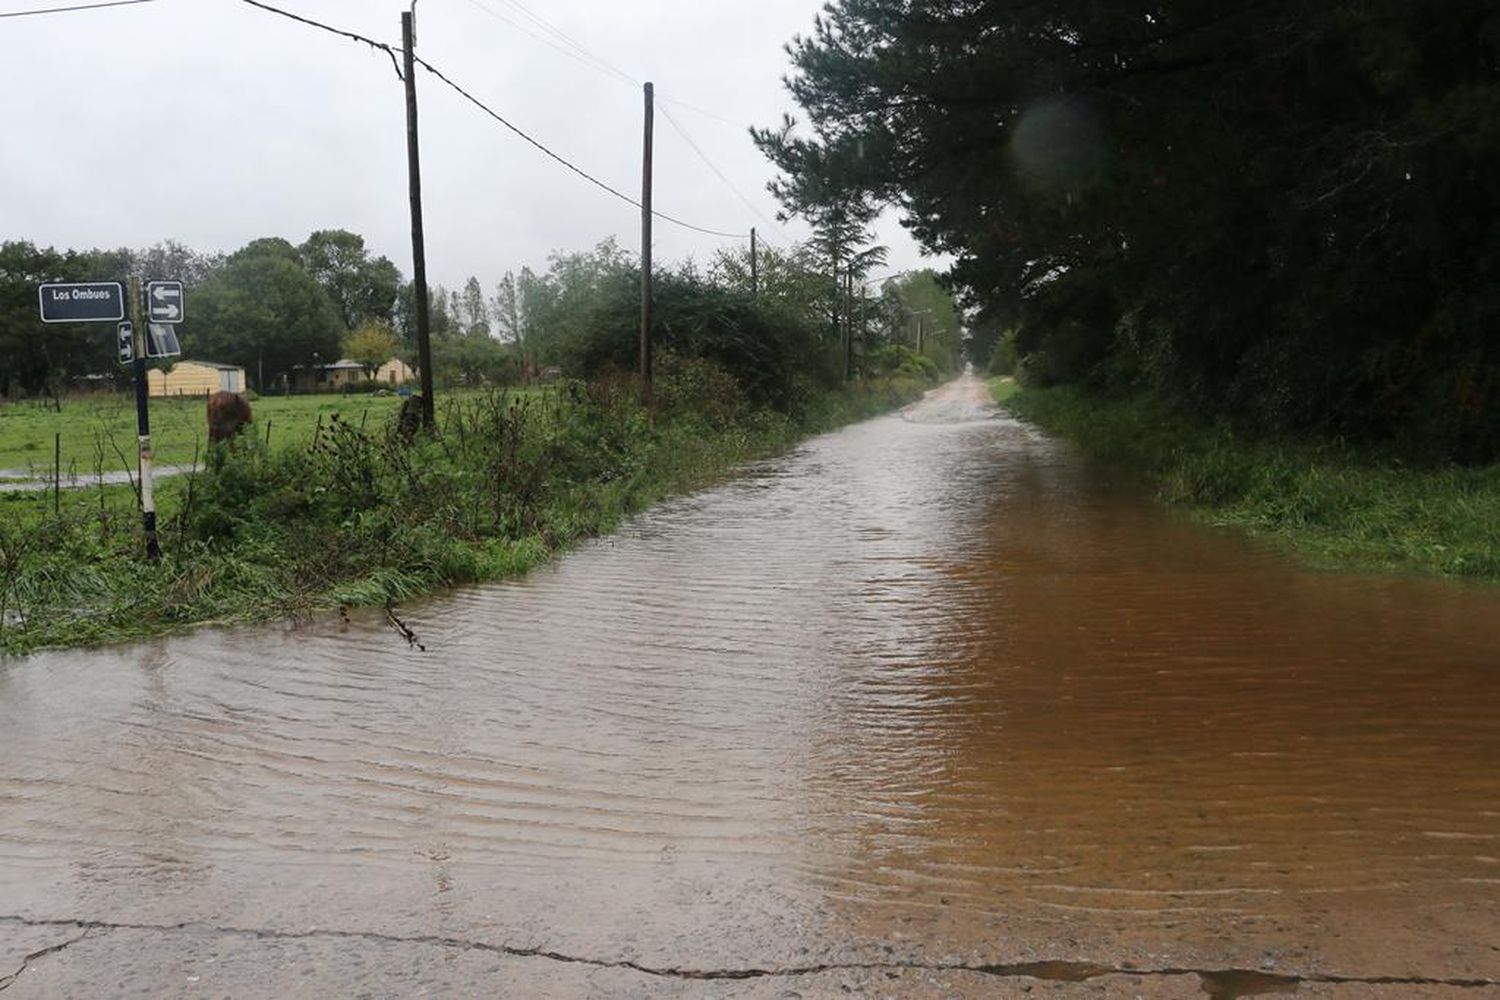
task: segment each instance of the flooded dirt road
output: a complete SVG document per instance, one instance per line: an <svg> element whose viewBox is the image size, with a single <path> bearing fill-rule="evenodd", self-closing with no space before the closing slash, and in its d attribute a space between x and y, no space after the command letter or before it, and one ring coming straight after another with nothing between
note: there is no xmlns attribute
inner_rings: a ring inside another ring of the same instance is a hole
<svg viewBox="0 0 1500 1000"><path fill-rule="evenodd" d="M0 664L0 988L6 996L947 996L1232 997L1277 992L1316 997L1500 997L1500 590L1427 581L1312 574L1238 539L1184 524L1049 440L988 408L980 383L963 379L907 411L823 437L726 485L658 507L620 532L519 581L469 590L406 611L427 652L412 651L374 616L304 626L226 630L103 651L47 654Z"/></svg>

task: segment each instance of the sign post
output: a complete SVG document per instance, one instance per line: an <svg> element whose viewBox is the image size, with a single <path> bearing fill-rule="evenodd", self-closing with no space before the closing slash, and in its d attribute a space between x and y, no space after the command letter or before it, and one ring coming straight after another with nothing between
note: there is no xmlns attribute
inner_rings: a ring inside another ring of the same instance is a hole
<svg viewBox="0 0 1500 1000"><path fill-rule="evenodd" d="M136 334L133 355L134 376L138 429L140 493L147 560L154 561L160 558L160 550L157 531L150 435L147 370L146 315L140 278L133 275L129 280L129 296L133 330Z"/></svg>
<svg viewBox="0 0 1500 1000"><path fill-rule="evenodd" d="M139 276L128 278L128 290L119 282L43 283L38 290L41 319L44 323L112 322L117 324L117 351L121 365L133 365L138 427L138 452L140 467L140 491L147 560L156 561L160 555L156 521L148 404L147 358L174 356L181 353L172 325L182 321L184 313L183 287L180 281L153 281L143 290Z"/></svg>

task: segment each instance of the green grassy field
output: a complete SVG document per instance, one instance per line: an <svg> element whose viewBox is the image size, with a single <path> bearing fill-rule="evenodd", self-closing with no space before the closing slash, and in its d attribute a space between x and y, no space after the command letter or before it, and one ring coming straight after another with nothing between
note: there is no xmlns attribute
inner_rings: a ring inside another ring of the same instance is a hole
<svg viewBox="0 0 1500 1000"><path fill-rule="evenodd" d="M1123 467L1154 487L1160 500L1182 508L1204 523L1234 527L1275 541L1314 565L1326 568L1418 573L1500 580L1500 466L1412 468L1388 456L1360 453L1329 443L1250 438L1230 428L1191 420L1148 398L1103 398L1068 389L1023 389L991 379L997 400L1014 414L1070 440L1095 459Z"/></svg>
<svg viewBox="0 0 1500 1000"><path fill-rule="evenodd" d="M64 400L60 413L47 402L0 403L0 479L52 479L56 435L61 433L61 468L65 481L71 476L86 480L93 476L101 460L105 473L124 469L120 454L135 468L136 415L133 395L122 393L93 395ZM399 396L344 395L265 396L253 402L252 433L275 449L309 442L320 420L325 424L335 412L356 424L378 425L400 406ZM168 465L187 465L207 448L205 400L195 399L151 399L150 412L153 446L157 462ZM473 391L439 392L438 406L473 395ZM549 390L532 388L511 390L511 395L532 395Z"/></svg>
<svg viewBox="0 0 1500 1000"><path fill-rule="evenodd" d="M52 478L55 435L61 434L62 473L87 478L94 473L101 449L105 472L122 468L116 447L135 463L136 415L133 396L122 393L65 399L60 412L39 402L0 404L0 474L8 478ZM317 395L261 398L253 403L253 431L263 439L269 429L272 447L309 441L321 415L324 421L335 411L355 421L382 419L400 405L399 397ZM206 447L205 401L201 398L151 400L150 409L153 448L158 461L167 464L187 464Z"/></svg>
<svg viewBox="0 0 1500 1000"><path fill-rule="evenodd" d="M1020 390L1020 386L1012 376L996 376L988 379L987 384L997 404L1003 404L1017 394Z"/></svg>

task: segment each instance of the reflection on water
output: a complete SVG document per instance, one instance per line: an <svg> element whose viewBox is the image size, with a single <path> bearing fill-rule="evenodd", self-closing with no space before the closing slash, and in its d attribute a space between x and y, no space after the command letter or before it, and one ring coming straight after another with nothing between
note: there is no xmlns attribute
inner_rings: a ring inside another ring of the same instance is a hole
<svg viewBox="0 0 1500 1000"><path fill-rule="evenodd" d="M1182 524L1034 432L975 403L978 383L961 382L911 411L826 436L723 487L661 506L621 532L524 579L435 600L408 615L429 652L416 654L372 617L303 628L238 629L100 652L49 654L0 666L0 914L444 934L685 967L910 957L1176 967L1360 969L1390 975L1496 976L1500 914L1500 591L1425 581L1309 574L1239 540Z"/></svg>

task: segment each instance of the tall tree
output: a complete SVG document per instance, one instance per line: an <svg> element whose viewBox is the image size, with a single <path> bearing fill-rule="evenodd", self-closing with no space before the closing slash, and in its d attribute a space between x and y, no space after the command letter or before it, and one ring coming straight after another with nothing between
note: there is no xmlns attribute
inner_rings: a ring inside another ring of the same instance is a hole
<svg viewBox="0 0 1500 1000"><path fill-rule="evenodd" d="M202 254L175 240L169 239L133 254L134 269L147 279L178 280L190 287L203 283L225 262L223 254Z"/></svg>
<svg viewBox="0 0 1500 1000"><path fill-rule="evenodd" d="M465 332L489 335L490 329L489 310L481 287L477 277L471 276L466 282L460 303L460 310L458 314Z"/></svg>
<svg viewBox="0 0 1500 1000"><path fill-rule="evenodd" d="M261 392L278 376L300 366L331 362L338 357L343 327L337 311L321 284L304 269L296 257L283 254L273 241L257 241L231 256L223 268L198 289L181 330L185 355L245 367Z"/></svg>
<svg viewBox="0 0 1500 1000"><path fill-rule="evenodd" d="M497 284L495 296L492 301L492 312L495 324L495 330L500 339L512 342L516 345L517 353L523 365L527 362L526 341L523 315L522 296L515 273L508 270ZM530 273L523 269L523 274Z"/></svg>
<svg viewBox="0 0 1500 1000"><path fill-rule="evenodd" d="M835 339L848 338L852 345L848 312L849 288L860 266L867 270L874 258L866 256L864 264L856 258L870 246L872 235L868 227L879 209L866 190L848 179L847 153L837 144L829 141L827 131L820 126L814 139L796 136L796 121L787 115L778 130L751 129L754 141L783 172L767 186L783 205L781 217L800 216L812 226L814 234L810 244L824 256L833 288L830 328Z"/></svg>
<svg viewBox="0 0 1500 1000"><path fill-rule="evenodd" d="M926 248L955 255L952 279L985 329L1018 327L1024 374L1038 382L1077 381L1145 387L1214 413L1238 414L1261 425L1426 441L1429 453L1479 459L1500 455L1500 309L1490 276L1500 261L1500 9L1487 0L1310 4L1284 0L1228 6L1195 0L938 1L832 0L809 34L792 42L791 94L806 114L811 137L797 140L787 127L755 136L783 173L782 188L813 204L824 191L849 191L897 205Z"/></svg>
<svg viewBox="0 0 1500 1000"><path fill-rule="evenodd" d="M397 301L401 280L400 272L388 258L371 256L362 237L345 229L314 231L296 251L305 268L322 286L335 306L346 329L352 330L365 321L390 321Z"/></svg>

